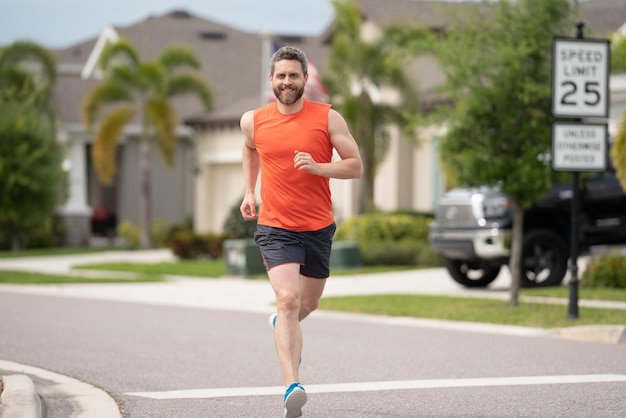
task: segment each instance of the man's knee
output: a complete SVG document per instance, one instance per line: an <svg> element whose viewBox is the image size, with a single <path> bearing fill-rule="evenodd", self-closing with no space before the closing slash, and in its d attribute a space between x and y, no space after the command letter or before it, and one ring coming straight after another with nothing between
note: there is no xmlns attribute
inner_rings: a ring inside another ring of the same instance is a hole
<svg viewBox="0 0 626 418"><path fill-rule="evenodd" d="M309 298L302 301L300 310L308 315L310 313L316 310L319 306L319 298Z"/></svg>
<svg viewBox="0 0 626 418"><path fill-rule="evenodd" d="M290 311L296 311L300 310L301 306L298 294L294 292L286 290L283 290L276 292L277 300L277 305L279 310Z"/></svg>

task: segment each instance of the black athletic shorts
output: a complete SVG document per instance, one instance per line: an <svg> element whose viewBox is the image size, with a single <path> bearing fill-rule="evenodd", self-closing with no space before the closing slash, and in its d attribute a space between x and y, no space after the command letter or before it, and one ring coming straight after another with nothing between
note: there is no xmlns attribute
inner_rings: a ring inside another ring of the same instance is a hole
<svg viewBox="0 0 626 418"><path fill-rule="evenodd" d="M257 225L254 238L261 251L266 269L268 270L276 266L287 263L297 263L301 265L300 274L308 277L324 279L329 277L330 269L330 259L332 240L337 224L333 223L327 227L316 231L296 232L284 229L262 225Z"/></svg>

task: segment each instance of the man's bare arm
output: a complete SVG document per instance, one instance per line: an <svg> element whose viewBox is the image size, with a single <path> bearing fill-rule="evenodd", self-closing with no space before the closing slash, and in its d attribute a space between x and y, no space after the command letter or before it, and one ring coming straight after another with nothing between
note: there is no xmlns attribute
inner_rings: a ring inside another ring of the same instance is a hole
<svg viewBox="0 0 626 418"><path fill-rule="evenodd" d="M252 220L257 218L255 190L258 176L260 169L260 162L258 153L253 140L254 112L250 111L244 114L241 119L240 124L241 129L244 135L244 143L242 149L242 160L244 176L244 198L240 207L240 212L245 220Z"/></svg>
<svg viewBox="0 0 626 418"><path fill-rule="evenodd" d="M329 114L328 129L331 143L338 153L340 160L327 163L320 163L315 161L307 152L296 150L294 152L294 166L300 170L304 169L308 170L311 174L332 178L344 179L359 178L362 176L363 168L358 146L355 140L349 131L346 121L337 111L330 109Z"/></svg>

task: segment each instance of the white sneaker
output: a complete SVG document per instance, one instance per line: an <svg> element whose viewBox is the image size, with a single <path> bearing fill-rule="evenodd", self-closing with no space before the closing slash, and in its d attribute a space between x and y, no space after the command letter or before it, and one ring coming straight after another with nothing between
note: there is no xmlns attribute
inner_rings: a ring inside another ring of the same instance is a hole
<svg viewBox="0 0 626 418"><path fill-rule="evenodd" d="M302 408L307 401L307 396L304 387L298 382L293 382L287 389L284 396L285 410L285 418L293 418L302 416Z"/></svg>

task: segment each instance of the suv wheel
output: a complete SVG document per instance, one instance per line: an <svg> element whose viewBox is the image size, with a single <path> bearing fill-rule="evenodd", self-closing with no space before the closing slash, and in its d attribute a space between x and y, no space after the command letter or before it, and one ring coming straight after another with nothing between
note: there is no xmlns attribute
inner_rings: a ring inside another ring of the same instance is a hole
<svg viewBox="0 0 626 418"><path fill-rule="evenodd" d="M462 285L470 288L485 287L496 279L500 271L501 266L497 264L491 264L481 260L473 261L455 260L447 259L447 257L444 261L447 269L452 278L458 283Z"/></svg>
<svg viewBox="0 0 626 418"><path fill-rule="evenodd" d="M522 264L521 287L532 287L555 286L561 283L565 275L567 267L568 255L565 243L561 237L554 232L549 230L537 230L525 234L522 253Z"/></svg>

